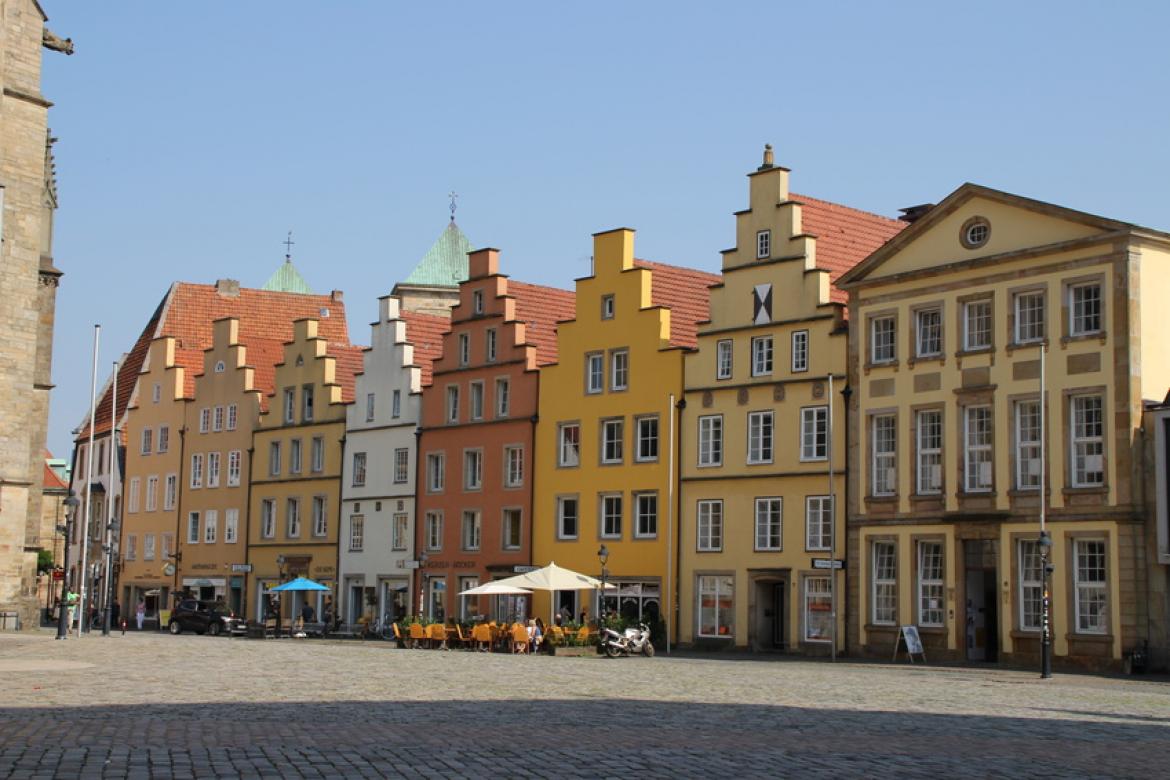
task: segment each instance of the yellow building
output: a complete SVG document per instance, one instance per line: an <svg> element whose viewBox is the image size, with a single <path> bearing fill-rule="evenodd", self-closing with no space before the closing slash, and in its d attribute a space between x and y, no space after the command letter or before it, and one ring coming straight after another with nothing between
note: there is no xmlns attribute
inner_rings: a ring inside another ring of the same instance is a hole
<svg viewBox="0 0 1170 780"><path fill-rule="evenodd" d="M295 321L292 340L284 345L284 361L275 366L274 392L260 416L253 438L248 537L248 563L253 567L248 582L248 618L262 621L265 590L284 581L304 575L336 590L341 466L347 406L352 400L354 374L361 364L361 349L319 338L317 319L303 319ZM286 620L300 614L303 596L296 592L282 598L282 614ZM319 617L324 600L314 593L310 601Z"/></svg>
<svg viewBox="0 0 1170 780"><path fill-rule="evenodd" d="M718 276L634 259L634 230L618 229L594 236L594 275L577 281L575 319L558 324L558 362L541 368L533 508L534 519L533 564L540 566L552 562L585 573L600 575L599 548L604 544L609 552L607 574L619 589L610 592L607 607L632 618L667 618L673 608L671 589L677 540L674 529L671 437L674 432L671 399L681 401L683 352L694 347L696 323L707 317L707 289ZM555 607L597 615L596 594L565 592L556 595ZM547 595L536 594L533 613L546 617L550 607Z"/></svg>
<svg viewBox="0 0 1170 780"><path fill-rule="evenodd" d="M697 351L686 356L681 458L679 636L681 643L710 647L828 654L832 642L833 586L830 561L844 556L843 500L845 487L844 408L841 394L846 380L846 326L843 295L832 287L833 280L906 224L789 192L789 170L774 165L769 146L761 168L749 175L750 208L736 213L736 244L723 252L723 281L711 289L710 321L700 325ZM843 570L836 576L837 651L844 649Z"/></svg>
<svg viewBox="0 0 1170 780"><path fill-rule="evenodd" d="M1145 591L1150 571L1141 483L1143 445L1140 430L1143 401L1161 400L1170 384L1170 355L1158 316L1170 286L1170 235L1166 234L966 183L906 230L841 279L849 294L851 385L854 391L850 417L849 598L851 639L865 652L890 655L899 626L916 625L930 658L1035 663L1040 649L1044 547L1040 542L1041 484L1047 483L1045 506L1051 545L1052 634L1056 659L1083 665L1113 667L1146 638L1151 620Z"/></svg>

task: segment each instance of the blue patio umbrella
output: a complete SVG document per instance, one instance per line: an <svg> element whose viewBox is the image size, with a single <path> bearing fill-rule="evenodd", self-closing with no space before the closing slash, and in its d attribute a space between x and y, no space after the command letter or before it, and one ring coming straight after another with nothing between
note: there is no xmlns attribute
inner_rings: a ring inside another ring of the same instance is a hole
<svg viewBox="0 0 1170 780"><path fill-rule="evenodd" d="M304 577L299 577L291 581L269 589L269 592L315 591L330 591L330 588L312 580Z"/></svg>

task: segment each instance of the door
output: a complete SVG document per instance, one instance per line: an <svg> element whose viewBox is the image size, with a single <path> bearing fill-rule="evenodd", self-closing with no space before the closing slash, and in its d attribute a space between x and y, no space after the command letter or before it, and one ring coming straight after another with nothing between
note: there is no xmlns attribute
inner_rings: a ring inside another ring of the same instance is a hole
<svg viewBox="0 0 1170 780"><path fill-rule="evenodd" d="M755 583L755 618L754 635L750 640L753 647L759 651L768 651L783 650L785 646L785 599L787 588L786 580L762 580Z"/></svg>
<svg viewBox="0 0 1170 780"><path fill-rule="evenodd" d="M965 573L964 574L966 659L973 661L996 661L998 657L998 601L997 597L998 569L998 543L994 540L966 540L964 544Z"/></svg>
<svg viewBox="0 0 1170 780"><path fill-rule="evenodd" d="M784 610L784 599L787 589L787 582L776 582L771 584L771 597L770 601L772 613L771 628L771 646L776 649L783 649L785 645L784 630L786 624Z"/></svg>

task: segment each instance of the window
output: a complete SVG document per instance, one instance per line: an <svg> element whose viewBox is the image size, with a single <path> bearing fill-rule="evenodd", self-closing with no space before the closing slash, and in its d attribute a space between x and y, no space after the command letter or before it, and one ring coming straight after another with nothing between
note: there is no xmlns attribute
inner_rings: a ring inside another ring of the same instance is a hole
<svg viewBox="0 0 1170 780"><path fill-rule="evenodd" d="M777 551L782 550L782 499L778 497L755 498L755 529L754 550L759 551Z"/></svg>
<svg viewBox="0 0 1170 780"><path fill-rule="evenodd" d="M591 353L586 355L586 393L592 394L601 393L604 388L604 355L601 353Z"/></svg>
<svg viewBox="0 0 1170 780"><path fill-rule="evenodd" d="M169 451L169 426L164 425L160 425L158 429L157 446L157 451L160 455Z"/></svg>
<svg viewBox="0 0 1170 780"><path fill-rule="evenodd" d="M964 247L970 249L974 249L979 247L986 243L989 238L990 232L990 225L986 218L982 217L973 217L965 223L961 229L960 239Z"/></svg>
<svg viewBox="0 0 1170 780"><path fill-rule="evenodd" d="M722 514L723 504L722 500L699 500L697 507L697 550L702 551L722 551Z"/></svg>
<svg viewBox="0 0 1170 780"><path fill-rule="evenodd" d="M809 576L804 579L804 640L812 642L832 642L832 595L830 578L826 576Z"/></svg>
<svg viewBox="0 0 1170 780"><path fill-rule="evenodd" d="M657 415L636 418L636 443L635 460L642 462L654 461L658 460L659 438L659 423Z"/></svg>
<svg viewBox="0 0 1170 780"><path fill-rule="evenodd" d="M232 403L227 406L227 412L226 429L229 431L233 431L237 429L238 411L237 404Z"/></svg>
<svg viewBox="0 0 1170 780"><path fill-rule="evenodd" d="M327 502L325 496L314 496L312 500L312 532L315 537L323 537L327 535L328 529Z"/></svg>
<svg viewBox="0 0 1170 780"><path fill-rule="evenodd" d="M657 493L635 493L634 498L634 538L652 538L657 536L658 498Z"/></svg>
<svg viewBox="0 0 1170 780"><path fill-rule="evenodd" d="M941 627L944 623L943 543L935 541L920 541L918 545L918 590L917 594L918 612L918 626Z"/></svg>
<svg viewBox="0 0 1170 780"><path fill-rule="evenodd" d="M353 456L352 485L356 487L364 486L366 482L367 453L363 452L355 452Z"/></svg>
<svg viewBox="0 0 1170 780"><path fill-rule="evenodd" d="M172 552L174 549L174 535L171 533L164 533L160 535L161 554L164 559L168 559L172 557Z"/></svg>
<svg viewBox="0 0 1170 780"><path fill-rule="evenodd" d="M805 330L800 330L792 333L791 339L792 343L792 353L791 368L792 372L804 372L808 370L809 331Z"/></svg>
<svg viewBox="0 0 1170 780"><path fill-rule="evenodd" d="M209 407L205 407L200 410L199 427L199 433L206 433L210 430L211 410Z"/></svg>
<svg viewBox="0 0 1170 780"><path fill-rule="evenodd" d="M312 439L311 466L311 470L318 473L323 471L324 467L324 438L319 436Z"/></svg>
<svg viewBox="0 0 1170 780"><path fill-rule="evenodd" d="M871 342L871 363L875 364L892 363L896 358L895 318L891 315L872 317L870 322Z"/></svg>
<svg viewBox="0 0 1170 780"><path fill-rule="evenodd" d="M716 415L698 417L698 467L704 467L717 466L722 465L722 415Z"/></svg>
<svg viewBox="0 0 1170 780"><path fill-rule="evenodd" d="M161 398L161 383L154 383L152 387L152 402L156 404L160 402Z"/></svg>
<svg viewBox="0 0 1170 780"><path fill-rule="evenodd" d="M283 398L284 424L291 424L295 422L295 388L283 388Z"/></svg>
<svg viewBox="0 0 1170 780"><path fill-rule="evenodd" d="M129 481L128 487L127 508L127 513L137 513L139 510L139 498L141 485L141 481L139 477L132 477Z"/></svg>
<svg viewBox="0 0 1170 780"><path fill-rule="evenodd" d="M557 497L557 539L574 539L578 538L579 502L577 497Z"/></svg>
<svg viewBox="0 0 1170 780"><path fill-rule="evenodd" d="M622 534L622 505L623 497L619 493L601 496L601 538L620 538Z"/></svg>
<svg viewBox="0 0 1170 780"><path fill-rule="evenodd" d="M425 541L427 550L432 551L440 551L442 548L442 512L432 511L425 514Z"/></svg>
<svg viewBox="0 0 1170 780"><path fill-rule="evenodd" d="M508 508L502 511L502 545L504 550L520 550L522 543L522 514L520 509Z"/></svg>
<svg viewBox="0 0 1170 780"><path fill-rule="evenodd" d="M220 452L211 452L207 454L207 488L214 488L218 487L220 482Z"/></svg>
<svg viewBox="0 0 1170 780"><path fill-rule="evenodd" d="M203 454L199 453L193 453L191 457L190 474L190 487L193 489L201 488L203 483Z"/></svg>
<svg viewBox="0 0 1170 780"><path fill-rule="evenodd" d="M151 454L152 448L152 429L145 427L141 433L141 448L140 450L142 455L147 455ZM102 462L99 454L98 464Z"/></svg>
<svg viewBox="0 0 1170 780"><path fill-rule="evenodd" d="M261 501L261 536L264 538L275 538L275 501L272 499L265 499Z"/></svg>
<svg viewBox="0 0 1170 780"><path fill-rule="evenodd" d="M1015 339L1017 343L1031 343L1043 341L1045 337L1045 300L1043 291L1037 291L1017 294L1014 301L1015 311Z"/></svg>
<svg viewBox="0 0 1170 780"><path fill-rule="evenodd" d="M920 358L941 356L943 350L942 339L942 317L941 310L937 308L916 311L916 356Z"/></svg>
<svg viewBox="0 0 1170 780"><path fill-rule="evenodd" d="M801 461L808 461L825 460L828 456L828 407L823 405L818 407L801 408Z"/></svg>
<svg viewBox="0 0 1170 780"><path fill-rule="evenodd" d="M152 533L150 534L145 534L143 538L143 560L150 561L155 559L156 547L156 535Z"/></svg>
<svg viewBox="0 0 1170 780"><path fill-rule="evenodd" d="M289 469L291 474L299 474L302 470L302 441L298 438L290 440L290 467Z"/></svg>
<svg viewBox="0 0 1170 780"><path fill-rule="evenodd" d="M510 446L504 448L504 462L505 466L504 483L505 487L511 488L522 487L524 480L524 451L522 446Z"/></svg>
<svg viewBox="0 0 1170 780"><path fill-rule="evenodd" d="M469 384L470 398L470 418L473 420L478 420L483 418L484 406L484 385L482 381L474 381Z"/></svg>
<svg viewBox="0 0 1170 780"><path fill-rule="evenodd" d="M158 477L153 475L147 477L146 483L145 504L145 511L149 512L156 511L157 507L157 499Z"/></svg>
<svg viewBox="0 0 1170 780"><path fill-rule="evenodd" d="M624 421L620 419L602 420L601 429L601 463L606 464L622 463L623 457Z"/></svg>
<svg viewBox="0 0 1170 780"><path fill-rule="evenodd" d="M448 423L457 423L459 419L459 387L452 385L447 387L447 419Z"/></svg>
<svg viewBox="0 0 1170 780"><path fill-rule="evenodd" d="M398 513L393 516L392 535L392 549L396 551L405 551L407 548L407 541L409 530L409 516L404 513Z"/></svg>
<svg viewBox="0 0 1170 780"><path fill-rule="evenodd" d="M871 465L872 471L871 478L872 496L890 496L896 493L897 484L896 461L896 432L894 415L874 415L871 424L872 429L871 438L872 458Z"/></svg>
<svg viewBox="0 0 1170 780"><path fill-rule="evenodd" d="M1104 485L1103 442L1103 412L1101 396L1078 396L1072 398L1072 487L1094 487Z"/></svg>
<svg viewBox="0 0 1170 780"><path fill-rule="evenodd" d="M190 512L188 517L187 530L187 544L198 544L200 537L199 531L200 529L200 512Z"/></svg>
<svg viewBox="0 0 1170 780"><path fill-rule="evenodd" d="M753 337L751 341L752 355L752 376L771 375L773 366L773 341L771 336Z"/></svg>
<svg viewBox="0 0 1170 780"><path fill-rule="evenodd" d="M1016 488L1023 490L1039 489L1041 482L1041 409L1039 401L1020 401L1015 405L1016 443Z"/></svg>
<svg viewBox="0 0 1170 780"><path fill-rule="evenodd" d="M427 491L433 493L442 492L445 487L445 476L444 472L445 464L445 455L442 453L431 453L427 455Z"/></svg>
<svg viewBox="0 0 1170 780"><path fill-rule="evenodd" d="M213 423L212 430L216 432L221 432L224 426L225 410L221 404L214 407L213 418Z"/></svg>
<svg viewBox="0 0 1170 780"><path fill-rule="evenodd" d="M392 405L391 416L394 420L400 418L401 414L401 390L396 389L392 391Z"/></svg>
<svg viewBox="0 0 1170 780"><path fill-rule="evenodd" d="M479 551L481 544L481 515L479 511L467 510L462 513L462 549L466 551Z"/></svg>
<svg viewBox="0 0 1170 780"><path fill-rule="evenodd" d="M1069 332L1072 336L1090 335L1100 333L1102 329L1102 292L1100 283L1090 283L1074 285L1069 288L1069 311L1070 315Z"/></svg>
<svg viewBox="0 0 1170 780"><path fill-rule="evenodd" d="M165 479L164 498L164 510L171 511L175 509L177 497L177 474L172 473L167 475Z"/></svg>
<svg viewBox="0 0 1170 780"><path fill-rule="evenodd" d="M509 416L510 412L510 381L506 378L497 378L495 384L496 417L505 418Z"/></svg>
<svg viewBox="0 0 1170 780"><path fill-rule="evenodd" d="M771 234L770 230L761 230L757 232L757 242L756 255L757 259L769 259L771 252Z"/></svg>
<svg viewBox="0 0 1170 780"><path fill-rule="evenodd" d="M992 344L992 303L989 299L966 302L963 307L963 328L964 336L963 349L969 351L988 349Z"/></svg>
<svg viewBox="0 0 1170 780"><path fill-rule="evenodd" d="M992 456L992 411L990 406L977 406L964 408L965 422L965 490L969 492L982 492L991 490L993 481Z"/></svg>
<svg viewBox="0 0 1170 780"><path fill-rule="evenodd" d="M135 560L137 553L137 536L134 534L128 534L126 538L125 556L125 560Z"/></svg>
<svg viewBox="0 0 1170 780"><path fill-rule="evenodd" d="M394 454L394 467L393 482L396 484L404 484L408 482L409 459L409 448L396 448Z"/></svg>
<svg viewBox="0 0 1170 780"><path fill-rule="evenodd" d="M747 460L748 464L771 463L773 456L773 411L762 411L748 413L748 447Z"/></svg>
<svg viewBox="0 0 1170 780"><path fill-rule="evenodd" d="M314 420L314 386L310 384L302 386L302 421L307 422Z"/></svg>
<svg viewBox="0 0 1170 780"><path fill-rule="evenodd" d="M485 358L486 362L495 362L497 358L497 331L494 329L487 329L485 333Z"/></svg>
<svg viewBox="0 0 1170 780"><path fill-rule="evenodd" d="M562 467L575 467L579 465L580 459L580 425L576 423L561 424L558 429L558 437L559 441L558 450L558 465Z"/></svg>
<svg viewBox="0 0 1170 780"><path fill-rule="evenodd" d="M367 393L366 398L366 413L365 420L368 422L375 420L375 393Z"/></svg>
<svg viewBox="0 0 1170 780"><path fill-rule="evenodd" d="M211 544L217 542L218 530L218 514L217 510L206 510L204 518L204 543Z"/></svg>
<svg viewBox="0 0 1170 780"><path fill-rule="evenodd" d="M1018 547L1019 584L1019 602L1020 630L1037 631L1042 630L1043 568L1043 563L1040 544L1037 540L1019 540Z"/></svg>
<svg viewBox="0 0 1170 780"><path fill-rule="evenodd" d="M483 293L481 290L473 291L473 314L482 314L484 310L483 305Z"/></svg>
<svg viewBox="0 0 1170 780"><path fill-rule="evenodd" d="M364 515L358 514L354 514L350 516L349 530L349 552L359 552L363 550L364 540Z"/></svg>
<svg viewBox="0 0 1170 780"><path fill-rule="evenodd" d="M465 490L478 490L482 488L483 454L482 450L476 449L464 450L464 486Z"/></svg>
<svg viewBox="0 0 1170 780"><path fill-rule="evenodd" d="M942 493L942 439L943 431L941 410L933 409L917 412L917 461L916 492L921 495L930 495Z"/></svg>
<svg viewBox="0 0 1170 780"><path fill-rule="evenodd" d="M1076 539L1073 544L1076 627L1077 633L1106 634L1109 628L1107 614L1106 544L1104 540Z"/></svg>
<svg viewBox="0 0 1170 780"><path fill-rule="evenodd" d="M224 536L223 541L227 544L235 544L238 540L238 528L239 510L234 508L225 510Z"/></svg>
<svg viewBox="0 0 1170 780"><path fill-rule="evenodd" d="M894 542L873 542L872 549L872 561L873 565L871 598L872 622L878 625L895 625L897 620L896 577L896 550Z"/></svg>
<svg viewBox="0 0 1170 780"><path fill-rule="evenodd" d="M734 581L732 576L698 576L698 635L705 637L734 638Z"/></svg>
<svg viewBox="0 0 1170 780"><path fill-rule="evenodd" d="M470 334L461 332L458 336L458 356L460 366L467 366L470 361Z"/></svg>
<svg viewBox="0 0 1170 780"><path fill-rule="evenodd" d="M269 447L269 472L270 476L279 476L281 472L281 443L278 441L272 441Z"/></svg>
<svg viewBox="0 0 1170 780"><path fill-rule="evenodd" d="M615 314L615 299L613 294L601 296L601 319L612 319Z"/></svg>
<svg viewBox="0 0 1170 780"><path fill-rule="evenodd" d="M826 551L832 549L833 519L833 497L825 495L820 496L810 496L806 498L806 550Z"/></svg>
<svg viewBox="0 0 1170 780"><path fill-rule="evenodd" d="M616 391L626 390L629 386L629 355L628 350L616 350L611 353L611 390Z"/></svg>
<svg viewBox="0 0 1170 780"><path fill-rule="evenodd" d="M241 460L242 454L240 450L233 450L228 452L228 465L227 486L239 486L241 473Z"/></svg>
<svg viewBox="0 0 1170 780"><path fill-rule="evenodd" d="M716 366L716 378L720 380L723 379L729 379L732 377L733 363L733 341L729 339L717 341Z"/></svg>
<svg viewBox="0 0 1170 780"><path fill-rule="evenodd" d="M300 501L299 498L288 498L286 504L286 525L287 537L292 538L299 538L301 530Z"/></svg>

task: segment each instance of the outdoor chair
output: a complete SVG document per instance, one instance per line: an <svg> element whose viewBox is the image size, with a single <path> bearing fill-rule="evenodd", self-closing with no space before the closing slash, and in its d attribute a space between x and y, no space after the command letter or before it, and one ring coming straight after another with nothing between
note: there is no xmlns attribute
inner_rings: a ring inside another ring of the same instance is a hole
<svg viewBox="0 0 1170 780"><path fill-rule="evenodd" d="M427 635L432 643L432 647L439 649L447 649L447 635L445 625L436 623L427 627Z"/></svg>
<svg viewBox="0 0 1170 780"><path fill-rule="evenodd" d="M266 638L270 637L277 638L277 623L275 618L269 618L264 621L264 637Z"/></svg>
<svg viewBox="0 0 1170 780"><path fill-rule="evenodd" d="M512 653L517 654L525 654L529 652L529 638L527 628L521 624L515 624L511 630Z"/></svg>
<svg viewBox="0 0 1170 780"><path fill-rule="evenodd" d="M562 628L558 626L551 626L549 629L550 642L553 646L557 646L566 644L566 637Z"/></svg>
<svg viewBox="0 0 1170 780"><path fill-rule="evenodd" d="M479 624L473 627L472 634L476 649L486 652L490 651L493 641L492 627L487 624Z"/></svg>
<svg viewBox="0 0 1170 780"><path fill-rule="evenodd" d="M412 623L409 628L409 638L411 642L411 646L416 649L422 647L422 643L428 639L425 631L421 624L417 623Z"/></svg>
<svg viewBox="0 0 1170 780"><path fill-rule="evenodd" d="M391 623L394 638L396 641L397 647L401 648L406 647L406 641L402 634L399 624L396 621Z"/></svg>
<svg viewBox="0 0 1170 780"><path fill-rule="evenodd" d="M472 639L470 636L463 634L462 627L460 624L456 624L454 632L455 633L455 637L460 647L467 648L471 648Z"/></svg>
<svg viewBox="0 0 1170 780"><path fill-rule="evenodd" d="M585 646L589 644L590 638L590 632L587 626L583 626L576 632L576 644L580 646Z"/></svg>

